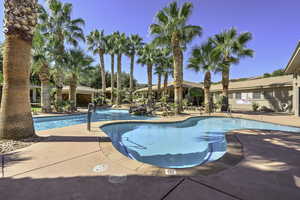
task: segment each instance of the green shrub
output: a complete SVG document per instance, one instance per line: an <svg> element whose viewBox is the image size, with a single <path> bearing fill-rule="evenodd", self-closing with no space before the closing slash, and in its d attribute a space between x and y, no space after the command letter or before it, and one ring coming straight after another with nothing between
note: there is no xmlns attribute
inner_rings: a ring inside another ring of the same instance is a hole
<svg viewBox="0 0 300 200"><path fill-rule="evenodd" d="M258 111L259 106L260 107L258 103L254 102L252 104L252 108L254 112Z"/></svg>

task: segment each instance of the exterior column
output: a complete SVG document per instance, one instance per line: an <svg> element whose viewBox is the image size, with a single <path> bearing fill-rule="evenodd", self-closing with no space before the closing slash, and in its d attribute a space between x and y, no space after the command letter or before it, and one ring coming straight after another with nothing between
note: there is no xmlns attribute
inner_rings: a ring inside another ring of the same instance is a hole
<svg viewBox="0 0 300 200"><path fill-rule="evenodd" d="M299 95L300 81L299 79L300 77L298 73L295 73L293 79L293 106L292 104L293 108L293 112L294 112L296 116L300 116L299 109Z"/></svg>

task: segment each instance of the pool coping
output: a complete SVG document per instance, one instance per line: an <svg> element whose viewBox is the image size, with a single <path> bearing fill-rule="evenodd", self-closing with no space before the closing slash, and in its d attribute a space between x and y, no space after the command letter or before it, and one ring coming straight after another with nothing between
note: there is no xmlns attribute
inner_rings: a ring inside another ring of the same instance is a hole
<svg viewBox="0 0 300 200"><path fill-rule="evenodd" d="M168 168L163 168L140 162L140 161L133 160L126 156L122 154L125 158L132 161L140 163L150 169L151 175L166 176L197 176L207 176L221 172L228 169L236 166L243 160L245 156L242 142L239 140L238 133L247 130L258 130L263 131L267 129L236 129L225 133L227 144L227 150L224 156L219 159L218 160L201 165L189 168L181 169L175 169L177 174L170 175L166 175L165 170ZM190 119L195 118L206 118L210 117L231 118L249 120L277 125L291 127L296 128L300 128L300 127L269 122L264 120L255 120L244 117L229 116L207 115L197 115L195 116L177 116L181 119L176 118L174 119L166 118L162 118L154 120L120 120L103 122L98 127L105 135L104 137L111 138L100 128L110 125L117 124L136 123L163 124L183 122ZM114 153L121 154L110 142L110 143L113 148L109 147L108 149L102 146L102 150L104 154L107 158L112 157L110 153L104 151L114 151ZM143 175L147 174L147 171L140 171L139 168L134 169L137 173L142 172ZM121 165L123 167L127 167L121 164L125 159L121 160L118 160L117 164ZM128 164L128 160L124 163ZM101 141L99 141L100 145L101 147ZM98 122L92 122L95 124Z"/></svg>
<svg viewBox="0 0 300 200"><path fill-rule="evenodd" d="M136 171L139 174L147 175L164 176L184 176L182 177L191 176L206 176L218 173L227 169L235 166L243 160L244 156L243 148L242 144L238 138L237 134L233 131L227 132L225 135L227 143L227 150L225 154L218 160L193 167L189 168L179 169L172 169L175 170L174 174L166 174L166 170L169 170L173 168L164 168L148 164L135 160L129 158L121 153L115 148L110 141L109 144L101 142L104 138L110 138L101 128L108 125L118 124L135 123L154 123L158 124L173 123L183 122L192 118L211 117L209 116L188 116L183 119L169 120L146 120L114 121L104 122L98 127L105 136L100 139L99 142L101 150L106 157L108 159L123 167L128 168L129 164L135 167L129 169Z"/></svg>

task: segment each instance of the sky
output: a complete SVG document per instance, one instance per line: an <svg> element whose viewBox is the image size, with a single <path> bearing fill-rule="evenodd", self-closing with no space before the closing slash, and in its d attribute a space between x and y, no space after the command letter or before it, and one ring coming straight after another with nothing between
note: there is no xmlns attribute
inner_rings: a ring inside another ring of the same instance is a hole
<svg viewBox="0 0 300 200"><path fill-rule="evenodd" d="M300 12L300 0L190 0L194 6L193 13L188 23L192 25L198 25L203 28L203 32L202 36L194 40L184 54L185 60L184 66L187 66L187 61L191 53L191 48L204 42L209 37L231 27L236 27L239 32L250 31L253 35L253 39L247 46L255 51L255 56L252 58L243 59L239 64L232 67L230 77L235 78L250 77L259 76L263 74L286 66L300 38L300 30L299 26ZM62 0L73 4L73 18L81 17L87 22L84 29L86 34L95 29L104 30L107 35L115 31L125 32L127 35L134 34L139 34L148 43L152 38L148 31L149 25L155 22L154 16L159 10L168 5L172 0ZM198 73L185 69L184 74L184 79L188 81L198 82L203 81L204 73ZM139 83L147 83L146 71L146 67L136 65L134 74ZM123 70L129 73L129 58L123 57ZM106 55L106 70L109 71L110 67L110 57ZM221 81L220 74L213 74L213 81ZM3 3L0 4L0 20L3 21ZM5 39L1 31L0 42ZM187 1L185 0L178 0L179 4ZM153 82L157 82L155 76ZM39 0L41 4L45 1ZM98 57L94 58L98 61Z"/></svg>

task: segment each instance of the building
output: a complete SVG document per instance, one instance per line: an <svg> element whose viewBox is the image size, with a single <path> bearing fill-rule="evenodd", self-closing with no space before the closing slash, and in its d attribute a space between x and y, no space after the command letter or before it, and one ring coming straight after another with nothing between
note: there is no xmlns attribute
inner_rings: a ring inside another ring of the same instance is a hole
<svg viewBox="0 0 300 200"><path fill-rule="evenodd" d="M256 103L261 106L265 106L277 112L281 112L285 111L292 112L293 110L293 79L292 75L287 75L283 76L264 78L255 78L247 80L230 82L229 85L229 103L232 110L248 111L252 110L252 104ZM222 83L218 84L213 84L211 87L211 92L213 95L214 102L217 102L222 92Z"/></svg>
<svg viewBox="0 0 300 200"><path fill-rule="evenodd" d="M91 103L97 93L99 93L99 90L92 88L84 86L77 86L76 91L76 98L75 105L78 107L84 107L88 106L89 103ZM63 99L64 100L68 100L69 98L69 86L64 86L62 91Z"/></svg>
<svg viewBox="0 0 300 200"><path fill-rule="evenodd" d="M183 81L183 98L186 98L188 94L189 90L189 89L193 88L197 88L203 90L203 84L186 81ZM169 99L173 99L174 97L174 82L169 82L167 88L167 92ZM142 88L135 91L134 93L140 95L138 96L142 96L147 97L148 87L144 87L146 88ZM156 96L158 91L158 87L157 85L153 85L152 88L152 90L154 94L154 96ZM163 91L163 89L164 85L162 83L161 85L161 91Z"/></svg>
<svg viewBox="0 0 300 200"><path fill-rule="evenodd" d="M300 42L299 42L291 58L288 63L287 68L286 66L285 72L288 74L292 74L293 80L292 87L293 85L292 95L293 93L293 106L294 104L293 110L296 116L300 116L300 75Z"/></svg>

